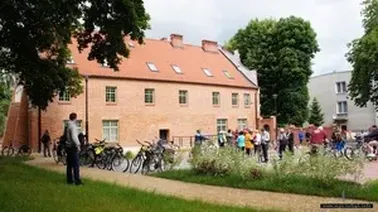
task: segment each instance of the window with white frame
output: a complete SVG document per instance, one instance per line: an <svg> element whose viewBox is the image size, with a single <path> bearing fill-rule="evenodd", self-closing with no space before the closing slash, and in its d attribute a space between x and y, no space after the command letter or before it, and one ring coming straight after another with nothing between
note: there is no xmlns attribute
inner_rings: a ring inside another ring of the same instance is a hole
<svg viewBox="0 0 378 212"><path fill-rule="evenodd" d="M204 68L202 69L205 74L209 77L212 77L213 76L210 70L206 68Z"/></svg>
<svg viewBox="0 0 378 212"><path fill-rule="evenodd" d="M118 142L118 121L116 120L104 120L103 123L103 139L106 139L106 141L113 142Z"/></svg>
<svg viewBox="0 0 378 212"><path fill-rule="evenodd" d="M177 65L172 65L173 70L178 74L182 74L182 72L179 66Z"/></svg>
<svg viewBox="0 0 378 212"><path fill-rule="evenodd" d="M223 131L227 132L228 128L227 123L227 119L217 119L217 132Z"/></svg>
<svg viewBox="0 0 378 212"><path fill-rule="evenodd" d="M67 64L74 64L75 62L72 56L70 56L67 60Z"/></svg>
<svg viewBox="0 0 378 212"><path fill-rule="evenodd" d="M234 78L227 70L223 70L223 72L227 78L231 79L235 79Z"/></svg>
<svg viewBox="0 0 378 212"><path fill-rule="evenodd" d="M101 67L110 67L107 60L105 58L104 61L101 65L103 66Z"/></svg>
<svg viewBox="0 0 378 212"><path fill-rule="evenodd" d="M247 119L239 119L237 120L238 124L238 129L241 130L246 129L248 126Z"/></svg>
<svg viewBox="0 0 378 212"><path fill-rule="evenodd" d="M346 82L344 81L340 82L336 82L336 93L346 93L347 91L347 89Z"/></svg>
<svg viewBox="0 0 378 212"><path fill-rule="evenodd" d="M238 106L239 98L239 97L238 93L232 93L232 106Z"/></svg>
<svg viewBox="0 0 378 212"><path fill-rule="evenodd" d="M156 72L158 72L158 69L155 64L151 62L147 62L147 65L151 71Z"/></svg>
<svg viewBox="0 0 378 212"><path fill-rule="evenodd" d="M186 90L180 90L179 93L179 104L187 104L188 102L188 91Z"/></svg>
<svg viewBox="0 0 378 212"><path fill-rule="evenodd" d="M213 92L212 95L212 104L215 105L220 105L220 93L218 92Z"/></svg>
<svg viewBox="0 0 378 212"><path fill-rule="evenodd" d="M69 95L68 91L64 90L64 91L59 92L59 101L65 102L69 102L71 100L71 96Z"/></svg>
<svg viewBox="0 0 378 212"><path fill-rule="evenodd" d="M247 93L245 93L244 96L244 106L249 107L251 104L251 95Z"/></svg>
<svg viewBox="0 0 378 212"><path fill-rule="evenodd" d="M154 102L154 89L148 88L149 89L145 89L145 96L144 100L145 98L145 103L149 104L153 104Z"/></svg>
<svg viewBox="0 0 378 212"><path fill-rule="evenodd" d="M110 86L108 87L107 85L105 95L106 102L115 103L116 101L116 87L110 87Z"/></svg>
<svg viewBox="0 0 378 212"><path fill-rule="evenodd" d="M337 102L337 114L347 114L348 112L347 101L341 101Z"/></svg>

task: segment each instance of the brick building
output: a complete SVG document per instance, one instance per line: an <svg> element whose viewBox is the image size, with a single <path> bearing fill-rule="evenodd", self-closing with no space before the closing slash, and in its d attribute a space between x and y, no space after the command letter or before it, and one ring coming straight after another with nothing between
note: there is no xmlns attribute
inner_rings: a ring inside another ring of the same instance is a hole
<svg viewBox="0 0 378 212"><path fill-rule="evenodd" d="M88 120L88 130L89 140L105 138L111 142L118 142L125 147L136 145L135 140L150 140L156 137L160 137L170 139L174 136L192 136L198 128L205 134L216 134L218 130L223 130L248 127L256 128L260 120L259 111L259 98L256 73L248 70L242 66L237 56L219 48L217 42L202 40L202 46L184 44L182 35L172 34L169 39L145 39L145 44L140 45L135 41L125 40L130 49L130 55L128 59L124 59L120 65L120 71L114 71L105 64L101 65L95 62L87 60L88 51L79 54L75 43L71 46L72 58L68 65L78 67L80 72L87 80L83 80L84 92L76 98L72 98L62 91L45 111L41 112L39 121L38 110L28 107L28 100L21 88L17 88L9 111L9 117L4 139L5 144L11 140L18 142L29 142L35 147L37 146L39 133L49 130L53 139L61 135L70 112L77 112L81 129L86 130L85 124Z"/></svg>

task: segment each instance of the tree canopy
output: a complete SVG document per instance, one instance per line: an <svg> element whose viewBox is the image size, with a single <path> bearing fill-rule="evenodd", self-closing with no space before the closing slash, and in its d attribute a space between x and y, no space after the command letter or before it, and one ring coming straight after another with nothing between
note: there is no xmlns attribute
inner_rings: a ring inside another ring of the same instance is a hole
<svg viewBox="0 0 378 212"><path fill-rule="evenodd" d="M361 107L365 107L369 101L373 102L376 108L378 108L378 57L378 0L365 0L363 3L363 11L362 9L364 33L360 38L354 40L348 44L349 51L346 55L348 61L352 66L352 76L348 86L349 95L356 105Z"/></svg>
<svg viewBox="0 0 378 212"><path fill-rule="evenodd" d="M309 97L307 84L312 73L311 66L311 60L319 50L316 35L309 22L297 17L292 16L278 20L272 19L267 19L261 20L257 19L250 21L246 28L239 30L227 44L226 49L239 50L241 62L250 69L256 70L258 75L259 85L261 89L261 111L262 115L271 115L275 114L275 105L274 94L277 94L277 106L278 122L281 124L289 124L301 125L308 119L308 105Z"/></svg>
<svg viewBox="0 0 378 212"><path fill-rule="evenodd" d="M129 56L129 51L124 42L124 37L128 36L143 43L144 32L148 27L149 16L145 11L143 0L59 0L55 1L47 0L8 0L0 2L0 70L5 70L10 74L16 74L24 87L33 105L45 109L59 91L66 90L73 96L77 95L82 92L81 80L78 70L67 67L66 62L70 56L70 52L67 47L73 36L77 39L79 52L89 47L88 60L95 60L99 63L107 62L111 68L117 71L121 58Z"/></svg>
<svg viewBox="0 0 378 212"><path fill-rule="evenodd" d="M310 106L310 112L309 121L307 121L311 124L317 124L317 126L321 126L324 122L324 113L322 113L322 110L320 105L317 99L315 98L313 98L313 100Z"/></svg>

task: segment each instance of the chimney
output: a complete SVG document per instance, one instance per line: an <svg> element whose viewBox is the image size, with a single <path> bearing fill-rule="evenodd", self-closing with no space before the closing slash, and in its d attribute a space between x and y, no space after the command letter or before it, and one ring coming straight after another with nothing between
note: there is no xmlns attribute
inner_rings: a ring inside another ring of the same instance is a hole
<svg viewBox="0 0 378 212"><path fill-rule="evenodd" d="M183 48L183 36L179 34L171 34L170 37L171 41L171 45L176 48Z"/></svg>
<svg viewBox="0 0 378 212"><path fill-rule="evenodd" d="M218 45L216 41L204 40L202 40L202 47L204 51L209 52L218 53Z"/></svg>

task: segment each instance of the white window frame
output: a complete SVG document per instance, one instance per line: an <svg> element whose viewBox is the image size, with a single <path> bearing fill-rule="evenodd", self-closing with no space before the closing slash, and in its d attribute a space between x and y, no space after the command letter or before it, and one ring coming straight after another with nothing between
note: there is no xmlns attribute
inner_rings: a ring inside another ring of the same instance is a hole
<svg viewBox="0 0 378 212"><path fill-rule="evenodd" d="M145 104L154 104L155 102L155 89L151 88L146 88L144 91L144 100ZM151 100L151 102L146 101L148 100L147 98L148 96Z"/></svg>
<svg viewBox="0 0 378 212"><path fill-rule="evenodd" d="M336 105L336 110L337 114L341 114L340 115L344 114L348 114L348 105L347 101L338 101ZM340 107L341 109L343 111L340 111Z"/></svg>
<svg viewBox="0 0 378 212"><path fill-rule="evenodd" d="M115 86L106 86L105 91L105 101L108 103L113 103L117 102L117 87ZM114 102L112 98L114 97Z"/></svg>
<svg viewBox="0 0 378 212"><path fill-rule="evenodd" d="M239 93L232 93L232 106L239 106ZM234 104L234 101L236 101L236 104Z"/></svg>
<svg viewBox="0 0 378 212"><path fill-rule="evenodd" d="M58 100L61 102L69 102L71 101L71 97L66 90L59 92L58 96Z"/></svg>
<svg viewBox="0 0 378 212"><path fill-rule="evenodd" d="M67 61L66 63L69 64L75 64L75 62L72 56L70 56Z"/></svg>
<svg viewBox="0 0 378 212"><path fill-rule="evenodd" d="M179 66L177 65L171 65L172 69L174 70L176 74L183 74L183 73Z"/></svg>
<svg viewBox="0 0 378 212"><path fill-rule="evenodd" d="M246 118L239 118L241 119L237 119L238 127L239 130L243 130L247 128L248 128L248 119Z"/></svg>
<svg viewBox="0 0 378 212"><path fill-rule="evenodd" d="M213 75L211 71L207 68L202 68L203 72L209 77L213 77Z"/></svg>
<svg viewBox="0 0 378 212"><path fill-rule="evenodd" d="M106 67L106 68L110 67L107 60L105 58L104 61L101 65L102 67Z"/></svg>
<svg viewBox="0 0 378 212"><path fill-rule="evenodd" d="M148 62L146 63L148 67L150 70L150 71L154 72L158 72L159 71L156 65L152 62Z"/></svg>
<svg viewBox="0 0 378 212"><path fill-rule="evenodd" d="M104 140L105 138L107 142L118 142L119 140L119 124L118 120L103 120L102 123L102 137Z"/></svg>
<svg viewBox="0 0 378 212"><path fill-rule="evenodd" d="M335 85L336 94L342 94L347 93L347 85L345 81L338 81L340 82L336 82Z"/></svg>
<svg viewBox="0 0 378 212"><path fill-rule="evenodd" d="M212 104L215 106L219 106L220 104L220 100L221 102L220 97L220 92L212 92ZM214 102L216 101L217 103Z"/></svg>
<svg viewBox="0 0 378 212"><path fill-rule="evenodd" d="M244 95L244 106L246 107L250 107L252 103L251 96L251 94L249 93L244 93L243 97Z"/></svg>
<svg viewBox="0 0 378 212"><path fill-rule="evenodd" d="M226 119L217 119L216 124L217 122L217 133L221 132L219 131L223 131L227 132L228 128L228 120Z"/></svg>
<svg viewBox="0 0 378 212"><path fill-rule="evenodd" d="M182 105L187 105L188 103L188 91L186 90L179 90L179 104ZM183 100L185 101L182 101Z"/></svg>
<svg viewBox="0 0 378 212"><path fill-rule="evenodd" d="M223 70L223 72L228 79L234 79L234 78L227 70Z"/></svg>

